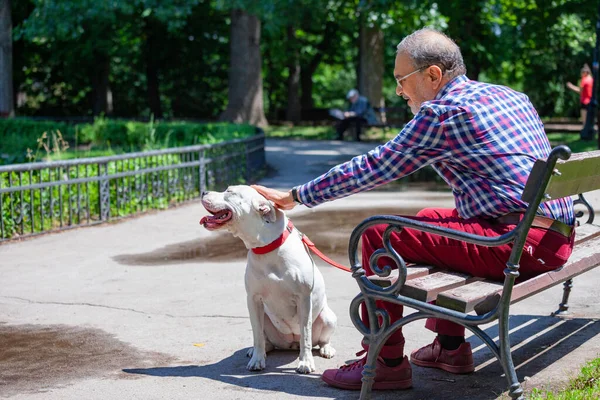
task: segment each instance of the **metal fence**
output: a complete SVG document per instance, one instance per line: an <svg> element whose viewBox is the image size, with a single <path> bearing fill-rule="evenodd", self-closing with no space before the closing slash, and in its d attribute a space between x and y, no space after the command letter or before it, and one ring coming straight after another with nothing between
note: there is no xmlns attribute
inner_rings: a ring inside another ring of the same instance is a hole
<svg viewBox="0 0 600 400"><path fill-rule="evenodd" d="M232 184L238 184L250 181L263 171L265 166L264 137L262 133L247 139L240 139L212 145L200 145L126 154L115 156L0 166L0 242L18 237L31 236L46 232L105 222L152 209L161 209L199 197L200 193L207 190L221 190Z"/></svg>

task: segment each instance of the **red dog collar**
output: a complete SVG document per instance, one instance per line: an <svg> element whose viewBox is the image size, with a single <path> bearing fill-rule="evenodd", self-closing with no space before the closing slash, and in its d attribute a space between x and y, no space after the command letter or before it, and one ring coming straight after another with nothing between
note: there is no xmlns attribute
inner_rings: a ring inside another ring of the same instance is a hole
<svg viewBox="0 0 600 400"><path fill-rule="evenodd" d="M288 223L282 234L278 238L272 242L265 246L254 248L251 249L253 253L258 254L265 254L270 252L280 247L286 240L292 231L294 227L291 221L288 218Z"/></svg>

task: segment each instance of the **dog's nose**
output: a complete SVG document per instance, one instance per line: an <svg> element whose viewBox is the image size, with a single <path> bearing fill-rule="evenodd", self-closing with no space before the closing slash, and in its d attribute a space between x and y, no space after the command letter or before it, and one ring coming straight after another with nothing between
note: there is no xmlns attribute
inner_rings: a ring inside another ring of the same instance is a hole
<svg viewBox="0 0 600 400"><path fill-rule="evenodd" d="M201 197L203 197L209 193L207 191L203 191L201 194Z"/></svg>

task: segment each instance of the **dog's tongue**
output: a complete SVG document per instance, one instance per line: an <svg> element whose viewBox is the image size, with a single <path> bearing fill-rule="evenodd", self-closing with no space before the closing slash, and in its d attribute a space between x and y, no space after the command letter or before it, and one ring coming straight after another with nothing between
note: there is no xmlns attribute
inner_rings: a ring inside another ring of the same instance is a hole
<svg viewBox="0 0 600 400"><path fill-rule="evenodd" d="M200 225L205 225L208 223L221 223L226 221L228 219L222 220L221 217L229 211L227 210L223 210L218 212L217 212L213 215L209 215L202 217L200 221Z"/></svg>

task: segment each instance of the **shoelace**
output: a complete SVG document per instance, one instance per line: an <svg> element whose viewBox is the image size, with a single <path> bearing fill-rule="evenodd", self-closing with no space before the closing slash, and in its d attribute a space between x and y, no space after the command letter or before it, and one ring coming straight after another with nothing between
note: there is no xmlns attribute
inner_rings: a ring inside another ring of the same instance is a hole
<svg viewBox="0 0 600 400"><path fill-rule="evenodd" d="M365 365L366 361L366 355L365 357L350 364L341 366L339 369L345 371L351 371L358 368L362 368ZM356 353L356 356L359 357L366 353L366 350L362 350Z"/></svg>

